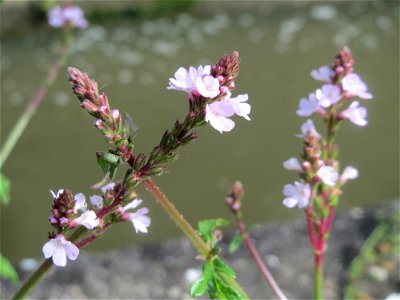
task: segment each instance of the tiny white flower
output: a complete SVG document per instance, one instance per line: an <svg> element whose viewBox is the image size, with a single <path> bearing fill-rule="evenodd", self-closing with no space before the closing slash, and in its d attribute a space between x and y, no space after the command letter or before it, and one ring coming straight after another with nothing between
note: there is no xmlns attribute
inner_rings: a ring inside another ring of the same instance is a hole
<svg viewBox="0 0 400 300"><path fill-rule="evenodd" d="M67 258L71 260L76 260L79 254L79 248L71 242L65 239L64 235L60 234L54 238L50 240L44 245L42 250L45 258L47 259L51 257L54 265L63 267L66 266Z"/></svg>
<svg viewBox="0 0 400 300"><path fill-rule="evenodd" d="M293 157L291 158L290 158L283 163L283 167L288 170L302 171L302 168L298 159L294 157Z"/></svg>
<svg viewBox="0 0 400 300"><path fill-rule="evenodd" d="M220 93L219 87L220 83L219 83L218 79L210 75L206 75L203 77L198 77L196 82L196 86L198 93L207 98L213 98L219 95Z"/></svg>
<svg viewBox="0 0 400 300"><path fill-rule="evenodd" d="M326 184L330 186L334 186L339 178L339 175L332 166L327 166L323 165L318 171L317 174L320 179Z"/></svg>
<svg viewBox="0 0 400 300"><path fill-rule="evenodd" d="M359 173L357 169L351 166L347 166L344 170L341 176L341 180L348 181L346 180L356 179L359 175Z"/></svg>
<svg viewBox="0 0 400 300"><path fill-rule="evenodd" d="M211 123L209 124L221 133L231 131L235 126L235 122L228 118L235 114L235 112L231 104L225 101L217 101L206 105L206 110L205 121Z"/></svg>
<svg viewBox="0 0 400 300"><path fill-rule="evenodd" d="M354 73L350 73L343 77L342 82L343 90L350 93L353 96L357 96L363 99L370 99L373 97L372 94L368 93L368 89L367 85L363 82L358 74Z"/></svg>
<svg viewBox="0 0 400 300"><path fill-rule="evenodd" d="M311 189L309 184L307 183L303 183L295 181L294 185L290 184L287 184L284 186L283 193L286 197L283 201L283 203L286 207L291 208L295 207L296 206L299 208L303 208L307 206L309 202L311 194Z"/></svg>
<svg viewBox="0 0 400 300"><path fill-rule="evenodd" d="M79 193L74 196L75 201L75 205L74 208L75 210L79 210L83 212L86 211L87 207L86 199L85 198L84 194L80 193Z"/></svg>
<svg viewBox="0 0 400 300"><path fill-rule="evenodd" d="M309 96L309 98L302 98L299 103L299 108L296 112L296 113L298 116L302 116L304 117L312 115L312 114L322 108L320 108L320 107L317 99L315 93L310 93Z"/></svg>
<svg viewBox="0 0 400 300"><path fill-rule="evenodd" d="M368 124L368 121L366 120L367 116L367 109L363 107L359 107L359 102L357 101L353 101L347 109L342 112L341 113L342 116L348 119L353 123L359 126L364 126Z"/></svg>
<svg viewBox="0 0 400 300"><path fill-rule="evenodd" d="M93 229L98 226L100 222L95 212L91 210L89 210L85 212L79 217L74 219L73 222L75 222L85 227L90 230Z"/></svg>
<svg viewBox="0 0 400 300"><path fill-rule="evenodd" d="M135 200L123 207L120 211L123 219L131 221L135 229L136 233L140 232L144 233L148 233L147 227L149 227L151 223L151 218L147 215L149 211L146 207L141 208L135 212L133 213L127 212L128 210L132 210L139 206L142 202L142 200L140 199L135 199Z"/></svg>
<svg viewBox="0 0 400 300"><path fill-rule="evenodd" d="M231 93L227 93L227 98L226 98L220 101L225 101L231 104L234 111L236 115L240 116L246 119L246 120L250 120L250 117L247 115L251 113L251 108L250 104L244 102L248 101L248 94L243 94L236 96L238 97L231 98Z"/></svg>
<svg viewBox="0 0 400 300"><path fill-rule="evenodd" d="M342 95L340 88L338 86L331 84L326 84L322 86L322 88L317 90L315 94L316 94L316 99L317 99L320 106L327 108L336 103L341 99Z"/></svg>

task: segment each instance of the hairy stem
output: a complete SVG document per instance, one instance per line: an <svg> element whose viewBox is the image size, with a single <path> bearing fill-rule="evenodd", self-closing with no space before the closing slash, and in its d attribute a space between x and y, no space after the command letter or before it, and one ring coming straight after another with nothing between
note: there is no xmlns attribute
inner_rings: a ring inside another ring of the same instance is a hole
<svg viewBox="0 0 400 300"><path fill-rule="evenodd" d="M210 251L210 249L207 244L203 241L196 231L184 217L175 207L153 181L151 178L146 178L143 182L144 185L156 201L165 211L175 223L179 227L200 253L203 256L207 257ZM220 275L223 279L226 282L241 295L241 299L249 299L249 298L237 281L230 277L222 273Z"/></svg>

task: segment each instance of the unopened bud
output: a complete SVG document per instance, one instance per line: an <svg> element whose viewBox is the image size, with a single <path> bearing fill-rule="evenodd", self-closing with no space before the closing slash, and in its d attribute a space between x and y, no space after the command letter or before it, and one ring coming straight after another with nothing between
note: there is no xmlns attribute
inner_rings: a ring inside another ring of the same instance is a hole
<svg viewBox="0 0 400 300"><path fill-rule="evenodd" d="M113 109L111 113L112 113L112 118L114 119L115 123L119 124L121 120L120 115L120 114L119 110L115 109Z"/></svg>

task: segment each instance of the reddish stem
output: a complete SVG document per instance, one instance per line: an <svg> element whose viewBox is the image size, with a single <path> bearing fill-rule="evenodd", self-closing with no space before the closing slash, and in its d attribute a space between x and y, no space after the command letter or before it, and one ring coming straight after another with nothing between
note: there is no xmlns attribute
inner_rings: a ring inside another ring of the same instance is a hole
<svg viewBox="0 0 400 300"><path fill-rule="evenodd" d="M284 294L264 263L249 236L245 225L240 218L236 216L236 220L237 226L243 238L244 242L248 249L248 250L253 257L257 265L261 271L265 279L272 289L277 298L282 300L288 298Z"/></svg>
<svg viewBox="0 0 400 300"><path fill-rule="evenodd" d="M312 208L311 206L308 206L306 210L306 217L308 233L309 233L310 242L313 248L315 249L317 245L316 246L316 242L314 230L314 224L313 220L311 216L311 212Z"/></svg>

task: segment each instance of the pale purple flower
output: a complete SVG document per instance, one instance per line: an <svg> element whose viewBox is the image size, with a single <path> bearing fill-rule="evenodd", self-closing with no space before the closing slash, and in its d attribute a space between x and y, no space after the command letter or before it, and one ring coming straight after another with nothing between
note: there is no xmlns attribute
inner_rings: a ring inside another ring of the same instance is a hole
<svg viewBox="0 0 400 300"><path fill-rule="evenodd" d="M317 90L316 93L316 97L320 106L327 108L336 103L341 99L342 95L340 88L338 86L331 84L326 84L322 86L322 88Z"/></svg>
<svg viewBox="0 0 400 300"><path fill-rule="evenodd" d="M109 190L113 190L115 186L115 182L112 182L111 180L111 182L105 185L100 189L103 193L104 194Z"/></svg>
<svg viewBox="0 0 400 300"><path fill-rule="evenodd" d="M303 208L307 206L309 202L311 194L311 189L309 184L307 183L303 183L295 181L294 184L295 185L289 184L284 185L283 194L287 197L283 200L283 204L287 207L292 208L296 206L299 208Z"/></svg>
<svg viewBox="0 0 400 300"><path fill-rule="evenodd" d="M209 124L221 133L230 131L235 127L235 122L228 118L232 116L236 113L233 107L229 102L225 101L217 101L206 105L206 110L205 121L211 123Z"/></svg>
<svg viewBox="0 0 400 300"><path fill-rule="evenodd" d="M342 82L342 86L344 91L348 92L352 96L357 96L363 99L370 99L373 97L372 94L368 93L368 89L366 84L362 81L358 74L354 73L350 73L343 77Z"/></svg>
<svg viewBox="0 0 400 300"><path fill-rule="evenodd" d="M135 200L120 209L122 219L131 221L135 229L136 233L140 232L144 233L148 233L147 227L149 227L151 223L151 218L147 215L149 211L147 207L140 208L140 209L133 213L128 212L126 211L134 209L137 207L142 203L142 199L135 199Z"/></svg>
<svg viewBox="0 0 400 300"><path fill-rule="evenodd" d="M350 180L355 179L359 176L359 173L357 169L351 166L347 166L344 170L340 178L342 182L343 181L346 181L350 179Z"/></svg>
<svg viewBox="0 0 400 300"><path fill-rule="evenodd" d="M317 174L318 176L322 181L324 183L327 185L331 186L335 185L338 179L339 179L339 175L332 166L328 166L322 165L318 171Z"/></svg>
<svg viewBox="0 0 400 300"><path fill-rule="evenodd" d="M293 157L291 158L290 158L283 163L283 167L288 170L290 170L301 171L302 169L301 165L298 159L294 157Z"/></svg>
<svg viewBox="0 0 400 300"><path fill-rule="evenodd" d="M310 119L309 119L301 125L301 134L297 134L296 136L301 138L305 138L307 136L311 136L317 139L318 139L321 137L317 130L316 129L312 120Z"/></svg>
<svg viewBox="0 0 400 300"><path fill-rule="evenodd" d="M299 103L299 108L296 112L297 116L302 116L304 117L309 116L315 112L321 109L322 110L316 97L315 93L310 93L308 98L302 98Z"/></svg>
<svg viewBox="0 0 400 300"><path fill-rule="evenodd" d="M58 6L54 6L48 13L48 21L50 26L57 28L63 27L69 25L73 27L84 28L88 27L88 23L84 16L83 10L78 6L66 6L62 8Z"/></svg>
<svg viewBox="0 0 400 300"><path fill-rule="evenodd" d="M250 119L248 115L251 111L251 107L249 103L245 103L248 99L248 94L241 94L234 98L231 98L231 93L227 93L227 98L226 98L220 101L225 101L231 104L234 111L236 115L243 117L247 120L251 120Z"/></svg>
<svg viewBox="0 0 400 300"><path fill-rule="evenodd" d="M340 114L343 117L348 119L353 123L359 126L364 126L368 124L368 121L366 120L367 116L367 109L363 107L359 107L359 101L355 101L351 103L349 107Z"/></svg>
<svg viewBox="0 0 400 300"><path fill-rule="evenodd" d="M330 67L325 65L326 66L322 66L317 70L312 70L310 75L316 80L327 82L330 82L332 77L336 74L335 73Z"/></svg>
<svg viewBox="0 0 400 300"><path fill-rule="evenodd" d="M79 210L83 212L86 211L87 207L87 205L86 200L84 194L80 193L79 193L75 195L74 200L75 198L75 203L74 208L75 210Z"/></svg>
<svg viewBox="0 0 400 300"><path fill-rule="evenodd" d="M219 84L220 86L219 80L210 75L204 75L206 76L198 77L196 83L197 92L204 97L209 98L213 98L219 95L220 93Z"/></svg>
<svg viewBox="0 0 400 300"><path fill-rule="evenodd" d="M76 218L71 222L71 226L75 228L75 224L78 224L83 226L90 230L95 228L96 227L100 224L100 220L98 219L96 214L94 211L90 210L84 212L80 217Z"/></svg>
<svg viewBox="0 0 400 300"><path fill-rule="evenodd" d="M52 257L52 262L53 260L54 265L63 267L66 266L67 258L71 260L76 260L79 254L79 248L71 242L66 240L64 235L58 234L56 237L50 240L44 245L42 250L44 255L45 259Z"/></svg>
<svg viewBox="0 0 400 300"><path fill-rule="evenodd" d="M103 197L102 197L98 195L94 195L90 197L90 201L93 206L97 209L102 209L104 204L103 203Z"/></svg>
<svg viewBox="0 0 400 300"><path fill-rule="evenodd" d="M189 71L182 67L180 67L175 73L175 78L169 78L169 85L166 89L172 89L177 90L184 91L190 95L194 94L198 94L196 85L199 77L200 79L204 76L210 75L211 69L210 64L205 66L200 66L196 69L195 67L189 67Z"/></svg>

